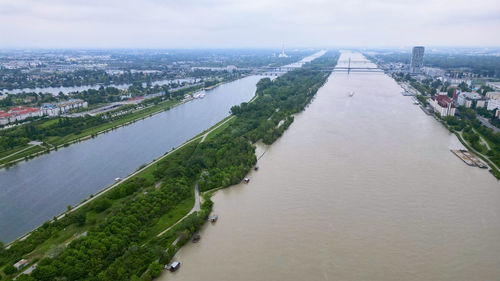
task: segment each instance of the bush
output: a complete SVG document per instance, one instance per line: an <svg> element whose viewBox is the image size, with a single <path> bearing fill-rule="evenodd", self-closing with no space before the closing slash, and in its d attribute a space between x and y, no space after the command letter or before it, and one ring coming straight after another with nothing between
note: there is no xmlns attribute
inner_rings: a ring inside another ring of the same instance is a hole
<svg viewBox="0 0 500 281"><path fill-rule="evenodd" d="M102 212L110 207L112 204L111 200L107 198L103 198L99 200L98 200L94 203L93 210L99 213Z"/></svg>
<svg viewBox="0 0 500 281"><path fill-rule="evenodd" d="M154 278L159 276L160 275L162 271L162 267L159 263L155 261L150 264L149 268L151 272L151 276Z"/></svg>
<svg viewBox="0 0 500 281"><path fill-rule="evenodd" d="M16 268L12 265L8 265L4 267L3 272L7 275L13 274L13 273L17 272Z"/></svg>

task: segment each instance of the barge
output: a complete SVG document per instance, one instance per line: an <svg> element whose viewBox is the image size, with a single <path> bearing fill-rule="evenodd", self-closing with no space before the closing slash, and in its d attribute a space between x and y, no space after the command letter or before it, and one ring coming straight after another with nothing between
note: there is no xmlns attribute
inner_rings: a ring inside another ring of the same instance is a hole
<svg viewBox="0 0 500 281"><path fill-rule="evenodd" d="M487 168L487 165L485 164L475 156L475 155L464 149L460 149L458 150L449 150L452 152L458 157L465 163L470 166L475 167L483 168L483 169Z"/></svg>

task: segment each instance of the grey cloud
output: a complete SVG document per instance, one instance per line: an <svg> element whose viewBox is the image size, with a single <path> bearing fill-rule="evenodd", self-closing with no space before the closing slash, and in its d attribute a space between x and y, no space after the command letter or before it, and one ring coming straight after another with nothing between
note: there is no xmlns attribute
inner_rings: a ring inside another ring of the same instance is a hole
<svg viewBox="0 0 500 281"><path fill-rule="evenodd" d="M474 4L474 9L470 9L470 2L463 0L304 0L144 0L21 0L12 1L0 0L0 38L0 47L21 46L33 46L33 38L37 38L35 46L98 47L197 47L201 45L211 47L260 47L279 46L283 40L290 46L372 45L389 44L399 45L419 43L442 45L466 45L480 38L482 43L489 45L500 45L500 39L496 34L500 27L498 17L500 10L495 0L481 0ZM468 39L458 35L453 28L454 23L467 27L463 30L471 31Z"/></svg>

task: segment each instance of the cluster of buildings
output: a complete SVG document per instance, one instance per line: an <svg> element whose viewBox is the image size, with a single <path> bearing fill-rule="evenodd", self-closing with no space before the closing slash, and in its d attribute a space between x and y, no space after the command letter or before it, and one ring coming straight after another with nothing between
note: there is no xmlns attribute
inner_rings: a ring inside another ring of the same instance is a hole
<svg viewBox="0 0 500 281"><path fill-rule="evenodd" d="M7 111L0 111L0 125L4 125L15 122L24 120L31 117L54 116L58 116L66 113L73 109L82 108L88 107L88 103L80 99L72 99L70 100L61 102L53 104L43 104L40 108L26 107L18 107L12 108Z"/></svg>
<svg viewBox="0 0 500 281"><path fill-rule="evenodd" d="M5 125L9 123L13 123L17 121L21 121L27 118L32 117L38 117L42 116L42 112L41 110L37 108L25 107L16 107L6 111L0 111L0 125Z"/></svg>
<svg viewBox="0 0 500 281"><path fill-rule="evenodd" d="M481 95L475 92L465 92L455 91L452 98L448 97L447 92L442 92L438 93L430 99L430 105L434 111L439 113L442 116L454 116L456 106L463 106L467 108L475 107L476 108L485 108L490 111L495 111L495 116L500 118L500 92L489 92L484 96Z"/></svg>
<svg viewBox="0 0 500 281"><path fill-rule="evenodd" d="M67 113L73 109L84 108L88 107L88 103L87 102L80 99L70 99L70 100L57 103L53 104L43 104L41 108L42 112L43 110L43 115L54 116L56 116Z"/></svg>

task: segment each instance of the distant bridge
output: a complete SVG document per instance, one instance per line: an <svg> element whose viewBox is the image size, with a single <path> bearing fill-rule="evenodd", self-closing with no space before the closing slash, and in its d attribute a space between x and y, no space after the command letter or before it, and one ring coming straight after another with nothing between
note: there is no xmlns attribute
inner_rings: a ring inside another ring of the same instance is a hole
<svg viewBox="0 0 500 281"><path fill-rule="evenodd" d="M351 66L351 64L366 64L371 62L367 60L350 60L339 60L336 67L326 67L318 69L314 68L316 70L327 72L344 72L348 73L355 72L382 72L384 71L376 67L371 67ZM274 67L260 67L253 70L264 75L269 76L279 76L287 72L300 68L305 69L310 68L306 66L301 67L297 65L286 65L288 66Z"/></svg>
<svg viewBox="0 0 500 281"><path fill-rule="evenodd" d="M363 64L370 63L370 61L368 60L352 60L348 59L350 60L339 60L338 59L337 64L347 64L345 63L352 64L350 63L355 64Z"/></svg>
<svg viewBox="0 0 500 281"><path fill-rule="evenodd" d="M348 73L348 74L352 72L354 73L358 73L362 72L367 73L384 73L384 71L379 69L365 69L359 68L361 69L355 69L352 68L348 69L336 69L332 72L341 73Z"/></svg>
<svg viewBox="0 0 500 281"><path fill-rule="evenodd" d="M351 72L382 72L384 71L376 67L351 67L351 63L358 64L356 63L361 63L365 64L370 62L367 60L357 60L351 61L350 57L349 60L339 61L339 63L341 62L345 65L346 62L348 67L344 66L339 66L335 67L334 72L345 72L349 74Z"/></svg>

